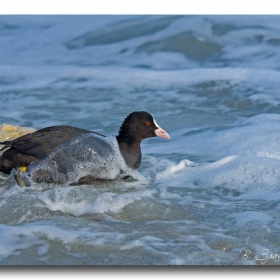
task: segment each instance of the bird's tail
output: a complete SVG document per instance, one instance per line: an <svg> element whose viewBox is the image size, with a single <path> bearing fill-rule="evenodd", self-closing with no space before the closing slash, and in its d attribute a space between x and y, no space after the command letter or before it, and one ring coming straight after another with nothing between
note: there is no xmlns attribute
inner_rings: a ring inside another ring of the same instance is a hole
<svg viewBox="0 0 280 280"><path fill-rule="evenodd" d="M11 141L3 141L5 142L0 142L0 145L4 145L5 146L1 148L0 151L2 151L11 146L9 145Z"/></svg>

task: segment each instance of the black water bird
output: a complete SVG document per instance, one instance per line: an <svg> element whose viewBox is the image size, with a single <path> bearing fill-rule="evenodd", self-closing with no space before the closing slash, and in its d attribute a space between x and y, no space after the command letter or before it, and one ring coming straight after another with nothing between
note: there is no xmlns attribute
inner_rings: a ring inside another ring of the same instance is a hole
<svg viewBox="0 0 280 280"><path fill-rule="evenodd" d="M121 174L126 175L125 170L134 170L139 168L142 156L140 144L143 139L158 136L166 139L170 139L168 133L160 127L149 113L141 111L129 114L124 120L116 137L107 137L98 133L70 126L53 126L41 129L32 133L27 134L11 141L0 142L4 147L0 150L5 150L0 158L0 172L8 174L14 172L15 177L19 185L26 186L30 185L30 180L35 183L68 184L72 185L87 184L99 180L113 180Z"/></svg>

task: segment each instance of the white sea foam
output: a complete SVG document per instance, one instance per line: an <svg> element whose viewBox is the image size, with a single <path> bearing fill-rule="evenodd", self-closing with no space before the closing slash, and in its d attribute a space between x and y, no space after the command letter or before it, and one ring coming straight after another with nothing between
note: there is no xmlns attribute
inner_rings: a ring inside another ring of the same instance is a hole
<svg viewBox="0 0 280 280"><path fill-rule="evenodd" d="M88 176L98 180L113 180L118 178L122 178L135 175L135 178L142 179L142 176L135 170L133 170L127 166L119 149L116 137L106 138L93 134L89 133L73 139L67 143L57 147L54 151L44 159L33 163L29 166L27 172L15 171L15 176L19 176L24 182L25 186L39 188L46 186L66 186L72 183L77 183L79 179ZM63 167L63 172L59 171Z"/></svg>
<svg viewBox="0 0 280 280"><path fill-rule="evenodd" d="M211 188L221 186L225 188L234 189L242 192L252 190L261 192L264 190L279 190L280 186L278 183L280 179L280 164L279 160L270 159L258 157L234 156L229 156L212 163L189 166L186 165L184 160L176 165L170 164L169 166L165 166L165 170L160 172L156 171L156 166L153 171L156 172L156 181L167 182L172 186L177 186L186 187L186 185L191 185L192 187L205 188Z"/></svg>
<svg viewBox="0 0 280 280"><path fill-rule="evenodd" d="M0 200L1 226L0 263L5 264L170 264L176 265L199 264L258 264L253 254L260 255L264 248L269 248L273 254L278 247L280 184L279 88L280 84L279 16L215 16L205 15L184 17L148 16L78 16L74 19L70 16L4 16L0 17L1 48L0 59L1 111L0 122L37 129L58 124L77 126L107 135L116 134L124 117L135 110L148 110L172 138L169 142L159 138L145 139L141 144L143 156L140 172L127 172L137 180L118 180L98 185L69 186L67 179L64 185L51 189L19 188L7 175L0 175L1 185ZM253 259L244 259L245 249L252 251ZM113 180L117 173L114 168L111 174ZM103 45L98 45L96 39L103 41ZM115 164L123 168L122 161Z"/></svg>
<svg viewBox="0 0 280 280"><path fill-rule="evenodd" d="M123 210L125 206L134 202L135 201L148 198L153 196L154 190L130 191L123 193L114 193L109 190L105 192L99 192L95 187L87 188L68 187L66 188L56 188L52 190L46 191L38 195L38 198L52 211L56 211L60 210L64 213L79 216L86 214L103 213L117 213Z"/></svg>
<svg viewBox="0 0 280 280"><path fill-rule="evenodd" d="M171 132L172 141L160 144L160 148L157 149L157 153L165 153L167 149L170 153L195 154L201 154L201 156L207 156L213 159L217 160L230 155L251 156L280 159L280 137L279 126L280 118L278 114L262 114L244 120L238 121L235 127L231 127L223 130L215 131L205 131L198 134L173 137ZM148 153L153 151L153 146L148 145L144 147ZM192 131L196 131L195 127Z"/></svg>

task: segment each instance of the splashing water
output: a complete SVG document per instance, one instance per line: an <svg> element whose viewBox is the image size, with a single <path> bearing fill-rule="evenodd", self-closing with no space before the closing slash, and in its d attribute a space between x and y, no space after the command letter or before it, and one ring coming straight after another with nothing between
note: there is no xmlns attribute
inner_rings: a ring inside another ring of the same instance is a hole
<svg viewBox="0 0 280 280"><path fill-rule="evenodd" d="M274 258L264 259L263 249L269 249L268 256L278 253L280 220L278 214L280 206L280 134L279 130L280 116L280 83L279 16L0 16L1 47L0 58L0 87L1 93L0 124L4 123L37 129L53 125L71 125L109 135L116 134L124 117L133 111L142 110L150 112L171 137L171 142L155 138L142 141L143 164L133 179L119 179L94 185L71 186L67 184L54 188L20 188L11 176L0 174L0 234L2 241L0 245L0 264L168 264L172 265L191 264L279 264Z"/></svg>

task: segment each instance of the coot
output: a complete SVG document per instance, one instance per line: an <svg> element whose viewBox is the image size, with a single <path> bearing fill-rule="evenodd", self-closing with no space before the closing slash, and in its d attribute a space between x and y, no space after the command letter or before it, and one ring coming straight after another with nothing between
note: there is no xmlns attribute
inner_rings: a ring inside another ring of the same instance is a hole
<svg viewBox="0 0 280 280"><path fill-rule="evenodd" d="M0 150L5 150L0 159L0 171L7 174L13 173L19 185L24 186L29 186L33 183L38 184L48 184L61 185L68 184L72 185L89 184L101 180L112 180L118 177L124 177L130 175L132 171L139 168L142 156L140 145L141 141L146 138L158 136L166 139L170 139L168 133L160 127L149 113L142 111L129 114L124 120L116 137L107 137L101 134L87 130L69 126L51 126L22 136L14 140L10 141L0 142L5 146Z"/></svg>

